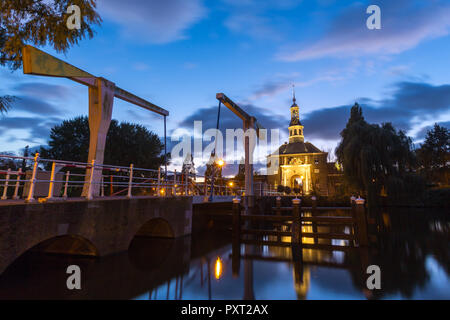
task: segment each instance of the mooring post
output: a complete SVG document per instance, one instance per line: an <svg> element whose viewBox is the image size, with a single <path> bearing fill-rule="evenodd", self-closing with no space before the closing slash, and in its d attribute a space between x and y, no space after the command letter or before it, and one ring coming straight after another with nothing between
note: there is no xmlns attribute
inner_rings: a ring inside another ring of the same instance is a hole
<svg viewBox="0 0 450 320"><path fill-rule="evenodd" d="M353 221L353 236L356 238L352 241L354 241L354 245L357 241L358 233L357 219L356 212L356 202L355 204L356 197L352 195L350 198L351 210L351 214Z"/></svg>
<svg viewBox="0 0 450 320"><path fill-rule="evenodd" d="M20 181L22 172L22 168L19 168L17 173L17 177L15 187L14 194L12 199L16 200L19 199L18 192L20 185Z"/></svg>
<svg viewBox="0 0 450 320"><path fill-rule="evenodd" d="M39 153L36 153L34 159L33 169L31 178L30 183L30 187L27 199L27 202L32 202L35 200L34 197L34 191L35 187L37 170L38 166L39 158Z"/></svg>
<svg viewBox="0 0 450 320"><path fill-rule="evenodd" d="M355 200L356 206L356 217L357 221L358 237L358 241L360 246L368 246L367 220L364 206L365 200L361 198L359 198Z"/></svg>
<svg viewBox="0 0 450 320"><path fill-rule="evenodd" d="M134 165L132 164L130 164L129 173L129 177L128 190L127 197L130 198L132 197L132 191L133 175L133 169Z"/></svg>
<svg viewBox="0 0 450 320"><path fill-rule="evenodd" d="M276 215L279 216L281 215L281 198L282 197L278 196L276 198ZM282 231L282 226L280 225L282 224L278 224L276 228L277 231L280 232ZM278 241L281 241L281 235L278 235L277 238ZM278 222L280 223L282 221Z"/></svg>
<svg viewBox="0 0 450 320"><path fill-rule="evenodd" d="M68 171L66 172L65 183L63 197L63 198L67 198L68 182L69 184L70 171Z"/></svg>
<svg viewBox="0 0 450 320"><path fill-rule="evenodd" d="M300 207L301 199L296 198L292 200L293 209L293 213L292 234L292 241L291 239L292 244L301 244L302 242L302 225Z"/></svg>
<svg viewBox="0 0 450 320"><path fill-rule="evenodd" d="M11 170L12 169L8 168L4 185L3 194L1 198L1 200L6 200L7 198L7 192L10 176Z"/></svg>
<svg viewBox="0 0 450 320"><path fill-rule="evenodd" d="M53 198L54 188L54 184L56 168L56 163L54 162L53 161L52 166L50 180L49 185L49 189L47 199L51 199Z"/></svg>
<svg viewBox="0 0 450 320"><path fill-rule="evenodd" d="M233 221L232 225L233 241L235 240L239 240L240 238L241 224L241 207L240 202L242 201L238 198L234 198L233 201Z"/></svg>
<svg viewBox="0 0 450 320"><path fill-rule="evenodd" d="M317 215L317 200L316 196L312 196L311 198L312 202L312 215L313 217ZM317 234L318 233L317 222L313 221L312 223L312 227L314 235L314 243L316 244L318 243L318 239Z"/></svg>

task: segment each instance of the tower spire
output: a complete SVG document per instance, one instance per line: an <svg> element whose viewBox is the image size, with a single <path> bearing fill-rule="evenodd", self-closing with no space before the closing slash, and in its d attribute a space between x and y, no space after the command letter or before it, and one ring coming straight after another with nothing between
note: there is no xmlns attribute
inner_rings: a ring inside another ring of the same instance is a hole
<svg viewBox="0 0 450 320"><path fill-rule="evenodd" d="M293 104L297 103L296 102L295 93L295 84L292 85L293 91Z"/></svg>

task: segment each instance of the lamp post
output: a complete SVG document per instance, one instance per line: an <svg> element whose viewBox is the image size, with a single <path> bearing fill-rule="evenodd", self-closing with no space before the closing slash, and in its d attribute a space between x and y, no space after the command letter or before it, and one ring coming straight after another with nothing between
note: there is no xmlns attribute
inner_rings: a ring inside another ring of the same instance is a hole
<svg viewBox="0 0 450 320"><path fill-rule="evenodd" d="M213 201L214 185L214 181L216 173L216 167L213 162L212 174L211 181L211 191L208 201L211 202ZM225 164L224 160L223 159L219 159L214 163L220 168L222 168ZM215 156L214 154L211 156ZM205 178L206 180L206 177Z"/></svg>

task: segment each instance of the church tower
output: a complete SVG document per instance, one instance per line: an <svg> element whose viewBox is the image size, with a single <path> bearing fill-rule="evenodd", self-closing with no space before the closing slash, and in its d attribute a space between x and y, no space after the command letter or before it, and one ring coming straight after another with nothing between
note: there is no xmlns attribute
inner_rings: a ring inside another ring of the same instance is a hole
<svg viewBox="0 0 450 320"><path fill-rule="evenodd" d="M299 116L299 106L296 104L295 91L293 88L293 103L291 107L290 108L291 115L291 119L289 127L289 143L300 142L304 142L303 128L304 128L300 121Z"/></svg>

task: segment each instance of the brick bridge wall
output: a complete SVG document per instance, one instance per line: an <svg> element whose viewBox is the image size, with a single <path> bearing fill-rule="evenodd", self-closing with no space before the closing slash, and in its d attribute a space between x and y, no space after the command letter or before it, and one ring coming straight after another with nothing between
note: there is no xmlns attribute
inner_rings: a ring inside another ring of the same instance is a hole
<svg viewBox="0 0 450 320"><path fill-rule="evenodd" d="M29 249L34 248L39 244L40 249L50 252L72 254L81 254L103 256L127 250L131 241L136 235L166 237L178 237L191 234L192 222L192 197L161 198L145 197L107 199L89 201L85 200L72 200L65 202L56 202L8 205L0 205L0 274L17 258ZM54 241L54 239L63 239L63 241Z"/></svg>

